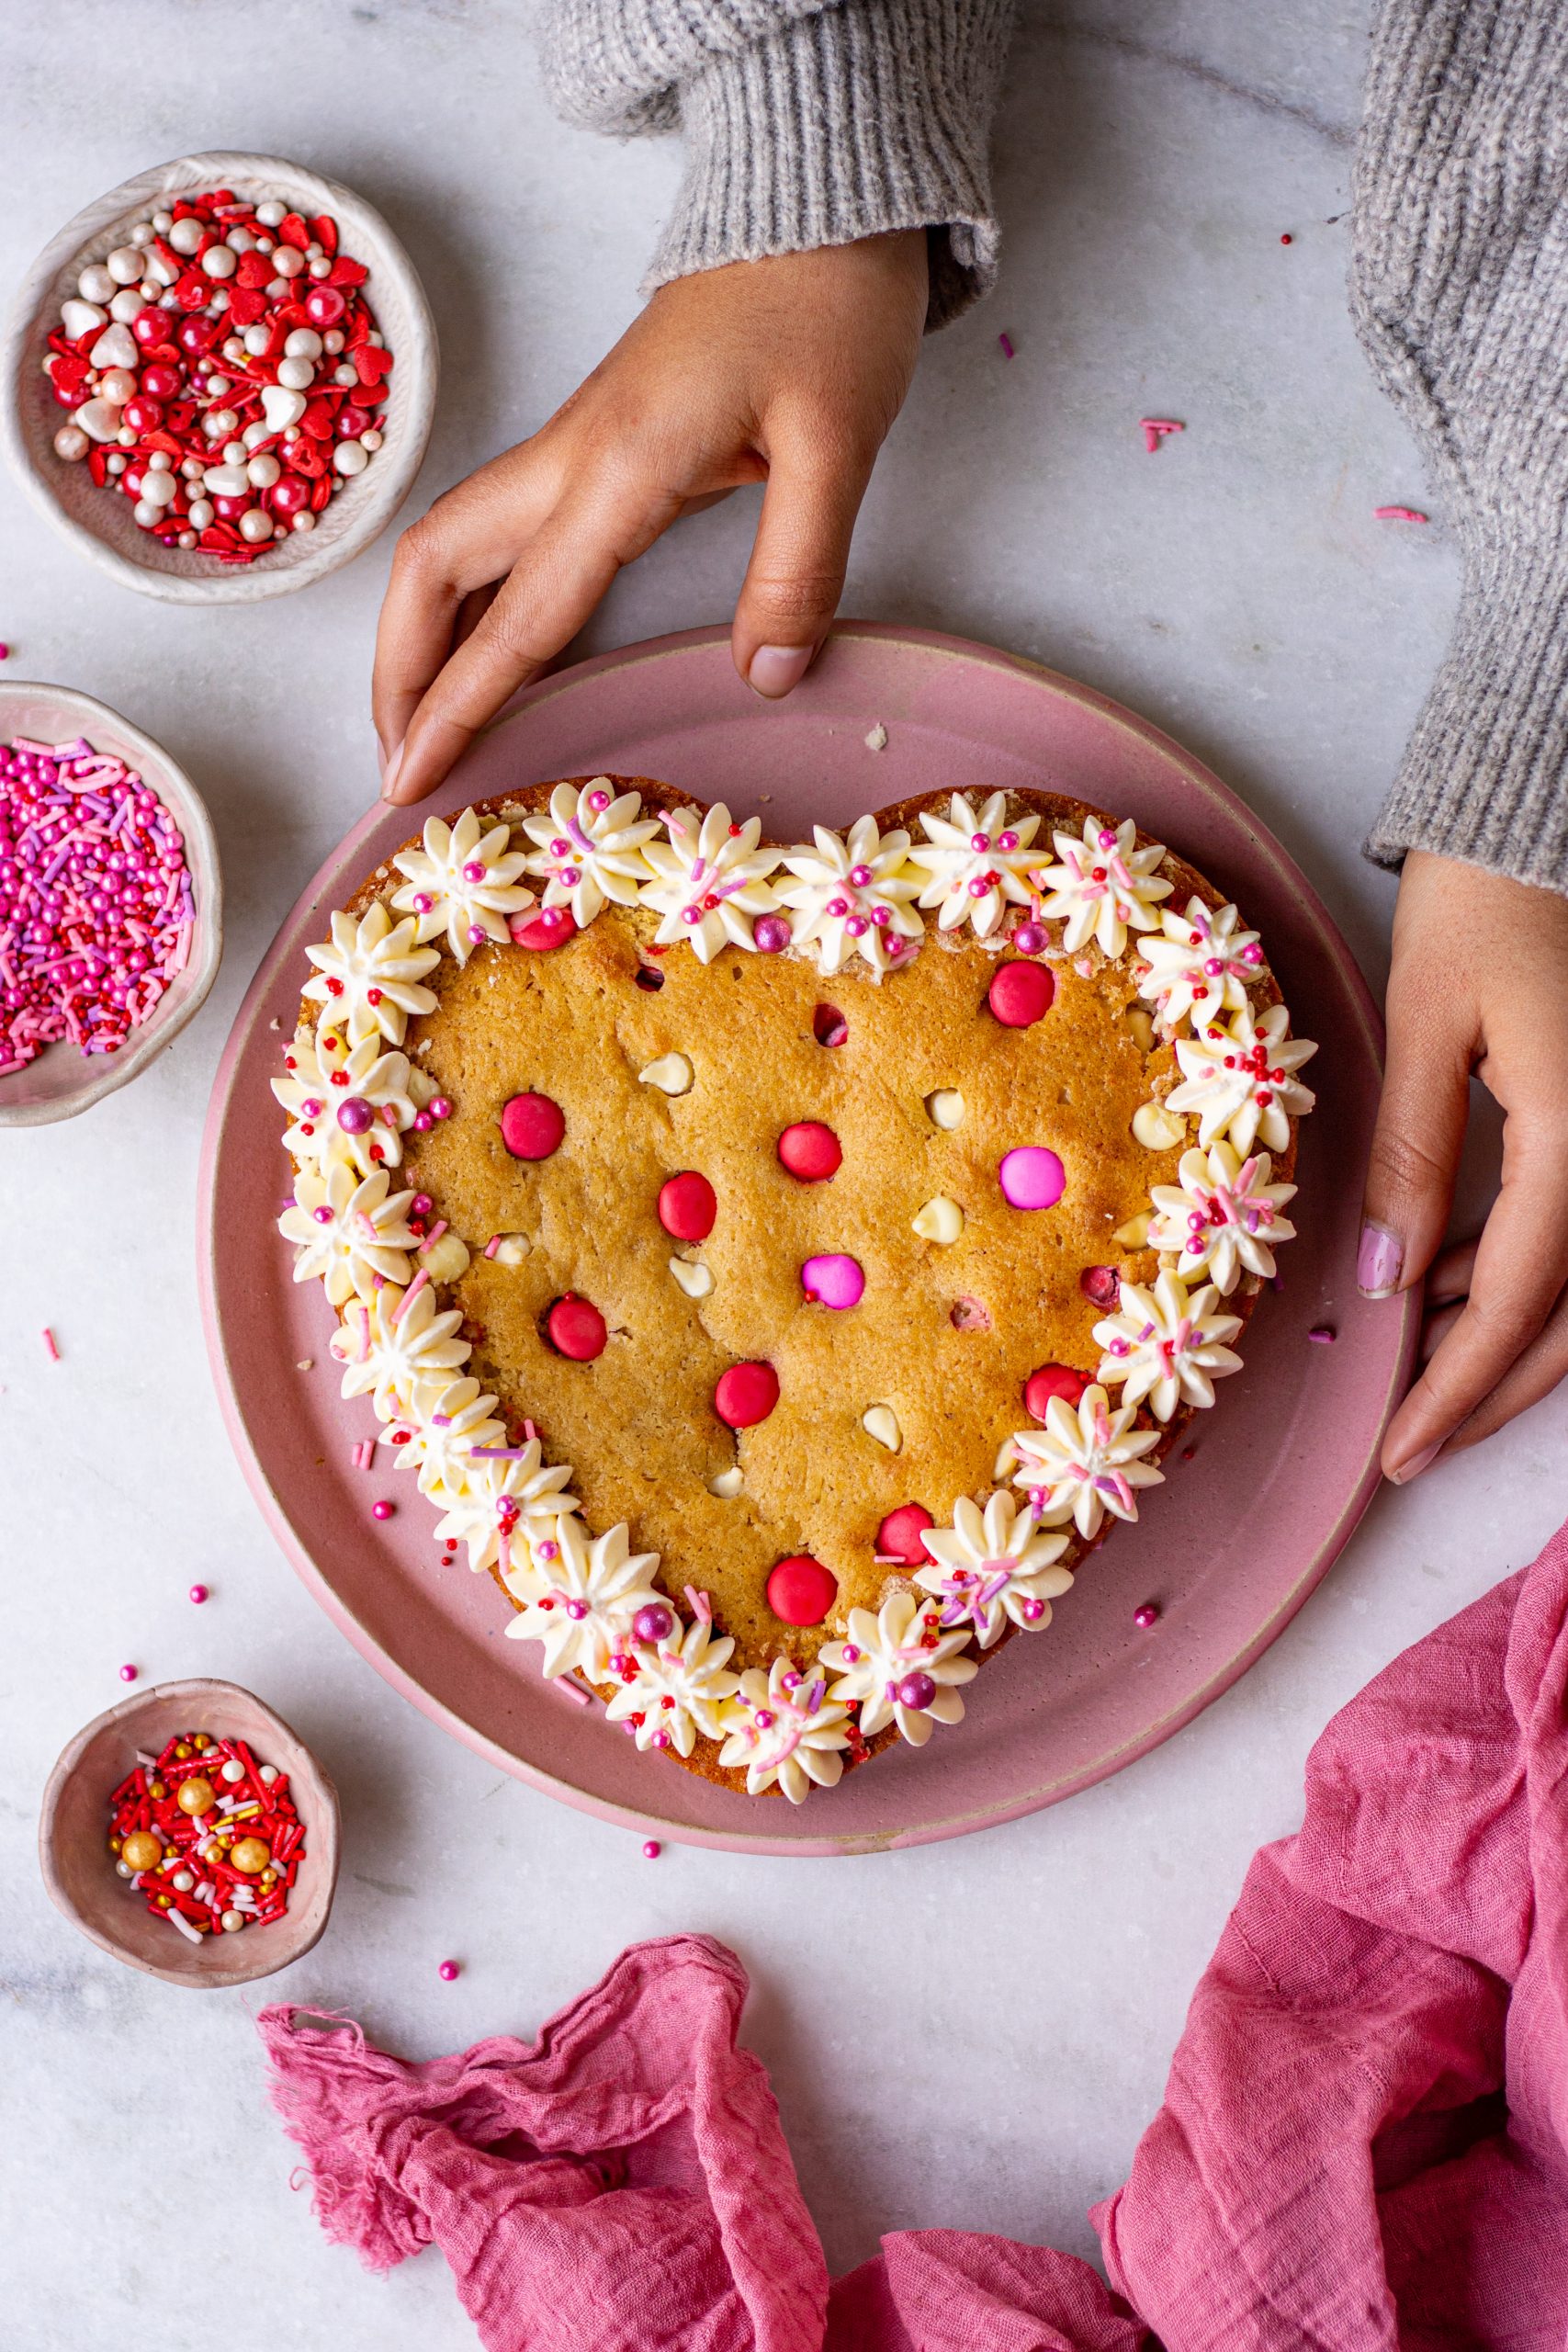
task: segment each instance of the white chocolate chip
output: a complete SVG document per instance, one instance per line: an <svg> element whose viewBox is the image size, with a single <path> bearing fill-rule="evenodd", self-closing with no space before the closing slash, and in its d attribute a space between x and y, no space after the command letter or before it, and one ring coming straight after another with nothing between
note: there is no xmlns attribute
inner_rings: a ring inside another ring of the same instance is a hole
<svg viewBox="0 0 1568 2352"><path fill-rule="evenodd" d="M716 1476L709 1483L709 1492L721 1499L732 1499L741 1492L743 1482L743 1475L739 1466L734 1466Z"/></svg>
<svg viewBox="0 0 1568 2352"><path fill-rule="evenodd" d="M516 1267L531 1250L532 1244L529 1236L520 1233L510 1233L501 1236L492 1255L494 1262L509 1267Z"/></svg>
<svg viewBox="0 0 1568 2352"><path fill-rule="evenodd" d="M867 749L876 752L886 749L888 740L887 729L882 722L877 721L863 739Z"/></svg>
<svg viewBox="0 0 1568 2352"><path fill-rule="evenodd" d="M927 1202L911 1221L912 1229L919 1238L936 1243L950 1244L957 1240L964 1229L964 1218L962 1209L949 1198L939 1195Z"/></svg>
<svg viewBox="0 0 1568 2352"><path fill-rule="evenodd" d="M694 1300L707 1296L714 1288L714 1277L709 1268L701 1260L689 1261L673 1256L669 1261L669 1271L684 1295Z"/></svg>
<svg viewBox="0 0 1568 2352"><path fill-rule="evenodd" d="M449 1232L440 1237L423 1251L421 1261L434 1283L452 1283L460 1278L470 1263L470 1254L466 1245L455 1235Z"/></svg>
<svg viewBox="0 0 1568 2352"><path fill-rule="evenodd" d="M1141 1212L1116 1229L1112 1238L1120 1245L1130 1250L1141 1250L1146 1246L1152 1219L1152 1212Z"/></svg>
<svg viewBox="0 0 1568 2352"><path fill-rule="evenodd" d="M893 1453L899 1453L901 1446L901 1430L894 1411L886 1405L874 1405L863 1415L862 1426L868 1435Z"/></svg>
<svg viewBox="0 0 1568 2352"><path fill-rule="evenodd" d="M639 1082L653 1086L669 1096L681 1096L690 1091L694 1082L694 1071L690 1061L682 1054L671 1052L649 1064L639 1073Z"/></svg>
<svg viewBox="0 0 1568 2352"><path fill-rule="evenodd" d="M1186 1134L1185 1123L1169 1113L1161 1103L1152 1101L1140 1106L1134 1114L1131 1124L1133 1136L1148 1150L1168 1149L1182 1142Z"/></svg>
<svg viewBox="0 0 1568 2352"><path fill-rule="evenodd" d="M939 1090L925 1097L925 1108L933 1124L946 1131L955 1130L963 1121L965 1107L962 1094L955 1090Z"/></svg>
<svg viewBox="0 0 1568 2352"><path fill-rule="evenodd" d="M1141 1051L1146 1053L1152 1050L1154 1043L1154 1025L1150 1014L1141 1007L1130 1006L1123 1016L1129 1032Z"/></svg>

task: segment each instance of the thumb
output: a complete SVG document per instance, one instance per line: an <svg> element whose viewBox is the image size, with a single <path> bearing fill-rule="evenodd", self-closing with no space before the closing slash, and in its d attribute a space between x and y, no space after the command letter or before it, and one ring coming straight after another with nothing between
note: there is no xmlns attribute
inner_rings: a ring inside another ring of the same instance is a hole
<svg viewBox="0 0 1568 2352"><path fill-rule="evenodd" d="M797 685L829 628L841 594L854 524L870 474L871 460L826 461L820 452L795 451L773 454L755 542L735 615L731 648L737 669L760 695L773 700Z"/></svg>
<svg viewBox="0 0 1568 2352"><path fill-rule="evenodd" d="M1365 1295L1381 1298L1408 1288L1424 1277L1441 1243L1448 1222L1469 1108L1470 1045L1463 1006L1455 993L1404 979L1398 970L1389 990L1386 1071L1369 1164L1357 1272L1358 1285Z"/></svg>

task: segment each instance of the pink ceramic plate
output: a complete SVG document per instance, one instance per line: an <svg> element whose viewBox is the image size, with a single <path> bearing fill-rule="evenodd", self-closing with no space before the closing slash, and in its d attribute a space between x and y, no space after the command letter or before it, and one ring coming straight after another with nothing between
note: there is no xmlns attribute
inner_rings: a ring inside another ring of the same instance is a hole
<svg viewBox="0 0 1568 2352"><path fill-rule="evenodd" d="M593 660L536 686L482 741L427 808L444 814L513 786L603 769L659 777L763 819L784 839L932 787L1052 786L1080 795L1168 840L1238 901L1263 935L1300 1031L1322 1043L1309 1072L1319 1107L1303 1127L1297 1224L1282 1295L1263 1301L1247 1335L1247 1363L1136 1528L1117 1530L1042 1637L1012 1642L976 1684L966 1722L917 1751L902 1747L801 1806L731 1794L635 1747L595 1705L581 1708L540 1679L530 1647L502 1639L505 1611L491 1579L437 1565L434 1516L399 1478L396 1517L378 1526L368 1506L389 1481L350 1468L349 1448L370 1426L365 1404L344 1405L327 1347L333 1321L318 1283L296 1286L275 1223L288 1174L267 1080L298 1008L306 943L424 814L375 808L349 833L288 917L243 1004L219 1072L204 1143L203 1308L220 1393L240 1461L278 1539L314 1594L364 1655L420 1707L499 1765L570 1803L645 1832L739 1850L823 1856L955 1837L1049 1804L1113 1772L1171 1735L1238 1678L1281 1630L1337 1557L1375 1487L1379 1435L1409 1373L1417 1310L1363 1305L1353 1283L1359 1182L1379 1087L1380 1023L1348 950L1304 878L1235 795L1157 730L1088 689L1001 653L938 636L852 625L839 629L807 681L782 707L762 706L735 677L725 630L700 630ZM1152 1599L1162 1612L1153 1632L1134 1629L1134 1607ZM1337 1343L1309 1345L1308 1330L1327 1324ZM888 737L878 753L864 740L878 722Z"/></svg>

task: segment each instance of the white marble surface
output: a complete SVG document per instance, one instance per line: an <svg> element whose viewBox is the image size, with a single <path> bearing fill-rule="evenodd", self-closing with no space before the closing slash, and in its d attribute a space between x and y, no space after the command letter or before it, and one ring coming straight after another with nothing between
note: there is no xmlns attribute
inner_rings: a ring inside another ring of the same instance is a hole
<svg viewBox="0 0 1568 2352"><path fill-rule="evenodd" d="M1296 1824L1303 1758L1328 1714L1393 1654L1529 1556L1563 1512L1563 1398L1372 1511L1324 1590L1247 1680L1161 1752L1068 1805L964 1843L858 1862L781 1864L675 1849L650 1866L634 1841L498 1777L392 1695L320 1616L261 1527L221 1432L197 1323L192 1239L199 1121L227 1024L279 915L374 788L367 666L389 542L308 596L210 616L142 603L92 578L2 484L0 622L15 673L69 681L127 710L170 747L208 792L230 878L230 955L204 1014L147 1077L82 1121L6 1139L0 1366L6 1618L0 1668L5 1877L0 2157L13 2232L0 2263L6 2339L21 2352L182 2352L212 2340L206 2313L173 2299L168 2191L193 2154L212 2162L267 2248L265 2327L217 2282L225 2340L430 2352L472 2341L434 2255L375 2282L321 2240L263 2097L251 1996L187 1996L130 1975L77 1939L46 1904L31 1857L35 1805L53 1754L83 1720L117 1698L122 1658L158 1677L213 1671L253 1683L313 1740L344 1792L347 1860L329 1938L271 1992L349 2007L398 2050L426 2056L488 2030L530 2031L634 1938L690 1927L728 1939L753 1973L747 2035L773 2069L797 2164L836 2269L862 2258L885 2229L953 2222L1092 2250L1085 2208L1121 2179L1158 2094L1189 1994L1257 1845ZM1371 388L1344 315L1346 170L1365 23L1359 0L1258 12L1237 0L1077 0L1021 36L998 134L1007 278L996 303L933 343L866 503L846 609L943 628L1039 656L1129 701L1190 743L1248 796L1320 886L1375 979L1382 968L1392 888L1356 848L1442 642L1456 581L1445 537L1375 525L1375 503L1425 499L1412 450ZM392 217L424 274L446 351L443 407L421 498L543 418L629 317L650 220L674 184L672 152L604 145L555 126L537 97L513 0L276 0L263 15L216 0L14 0L6 15L1 282L90 194L183 147L231 144L288 153L359 187ZM592 638L604 646L727 614L751 515L739 500L683 527L618 585ZM1190 429L1149 459L1135 420L1152 406Z"/></svg>

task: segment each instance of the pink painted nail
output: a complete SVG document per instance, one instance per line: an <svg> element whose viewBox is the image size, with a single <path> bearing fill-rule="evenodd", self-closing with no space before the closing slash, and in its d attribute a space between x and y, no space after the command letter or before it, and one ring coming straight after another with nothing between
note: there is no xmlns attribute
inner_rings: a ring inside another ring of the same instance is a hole
<svg viewBox="0 0 1568 2352"><path fill-rule="evenodd" d="M1372 1299L1392 1295L1398 1285L1403 1265L1404 1245L1399 1236L1370 1221L1361 1229L1357 1269L1358 1285L1363 1295Z"/></svg>
<svg viewBox="0 0 1568 2352"><path fill-rule="evenodd" d="M1390 1482L1399 1486L1409 1483L1429 1466L1440 1451L1443 1441L1438 1441L1417 1453L1388 1474Z"/></svg>
<svg viewBox="0 0 1568 2352"><path fill-rule="evenodd" d="M760 695L772 699L784 696L801 681L811 661L814 648L762 646L753 656L748 673L748 682Z"/></svg>

